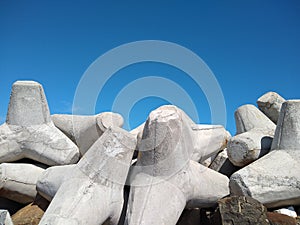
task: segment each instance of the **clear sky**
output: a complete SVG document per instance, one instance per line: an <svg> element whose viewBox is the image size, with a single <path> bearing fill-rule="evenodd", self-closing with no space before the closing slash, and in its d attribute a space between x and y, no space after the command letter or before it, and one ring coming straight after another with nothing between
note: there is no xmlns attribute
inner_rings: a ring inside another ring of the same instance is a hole
<svg viewBox="0 0 300 225"><path fill-rule="evenodd" d="M5 120L11 86L15 80L35 80L43 85L48 101L51 113L71 113L74 95L78 84L85 71L99 56L120 45L135 41L148 40L161 40L176 43L191 50L204 60L217 79L224 95L227 113L227 129L233 134L235 133L234 112L239 106L248 103L254 104L259 96L270 90L276 91L287 99L300 98L300 0L266 1L262 0L230 1L110 1L26 1L0 0L0 117L1 123ZM190 95L198 110L200 123L211 123L210 109L205 94L183 71L168 65L152 62L154 63L140 63L124 68L113 75L100 92L95 111L99 112L111 110L115 98L126 85L146 76L158 76L175 82ZM131 107L127 128L132 128L143 122L151 110L162 104L169 103L168 99L155 95L151 97L143 98ZM173 93L171 86L164 89ZM133 104L126 101L122 104Z"/></svg>

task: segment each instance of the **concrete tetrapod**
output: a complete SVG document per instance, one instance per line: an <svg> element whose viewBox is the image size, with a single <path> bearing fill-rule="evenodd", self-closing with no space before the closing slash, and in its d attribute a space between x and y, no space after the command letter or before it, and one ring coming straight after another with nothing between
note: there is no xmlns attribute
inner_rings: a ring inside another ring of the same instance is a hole
<svg viewBox="0 0 300 225"><path fill-rule="evenodd" d="M197 207L212 206L216 204L217 200L229 194L228 181L227 177L195 162L190 159L193 152L192 131L190 124L190 120L183 111L173 106L163 106L151 112L145 125L142 140L139 147L140 152L137 162L129 179L131 186L126 218L126 224L135 225L157 224L172 225L176 224L182 212L185 207Z"/></svg>
<svg viewBox="0 0 300 225"><path fill-rule="evenodd" d="M36 189L41 196L42 196L49 201L51 201L55 195L61 185L70 178L76 169L76 164L70 164L72 165L68 165L56 166L50 167L43 171L41 175L39 177L36 185ZM84 179L84 173L83 175L82 173L83 177Z"/></svg>
<svg viewBox="0 0 300 225"><path fill-rule="evenodd" d="M113 127L107 129L104 133L93 145L76 165L68 176L62 183L41 220L40 225L60 224L64 225L68 224L72 225L87 224L91 225L96 224L101 224L109 219L112 224L117 224L123 205L123 189L127 176L136 142L135 137L118 127Z"/></svg>
<svg viewBox="0 0 300 225"><path fill-rule="evenodd" d="M215 157L219 151L225 149L228 141L231 136L229 132L221 125L213 125L195 124L181 109L177 108L177 110L181 112L184 116L186 120L189 125L191 132L189 133L193 136L191 144L193 145L193 151L191 159L197 162L203 162L211 157ZM144 123L139 126L131 131L129 132L136 136L137 140L137 151L141 141L143 142L142 138L142 134L144 129L145 123ZM168 107L167 105L162 107ZM170 106L173 107L175 106Z"/></svg>
<svg viewBox="0 0 300 225"><path fill-rule="evenodd" d="M277 124L278 119L280 112L281 107L285 99L278 94L274 92L267 92L267 93L261 96L257 101L258 108L271 120L276 124Z"/></svg>
<svg viewBox="0 0 300 225"><path fill-rule="evenodd" d="M245 105L240 107L239 107L235 113L236 126L237 130L237 135L229 139L227 146L228 157L232 163L236 166L242 167L254 161L270 151L272 142L276 126L274 123L257 108L253 105Z"/></svg>
<svg viewBox="0 0 300 225"><path fill-rule="evenodd" d="M300 205L300 146L300 100L290 100L283 103L278 121L272 146L272 151L263 157L233 174L230 179L230 190L232 195L244 195L253 197L268 207L277 207L295 205Z"/></svg>
<svg viewBox="0 0 300 225"><path fill-rule="evenodd" d="M193 122L181 109L177 108L184 116L186 120L189 125L193 141L191 143L193 147L193 153L191 159L195 161L200 161L202 162L217 153L225 147L230 136L230 134L225 130L223 126L215 125L198 125ZM74 165L68 165L64 166L56 166L49 168L43 172L42 176L39 179L37 185L37 190L42 196L50 201L54 196L63 181L68 178L68 174L74 169ZM71 135L72 123L72 116L62 115L53 116L56 125L62 129L63 127L66 134ZM143 144L140 142L145 142L145 140L142 140L142 134L144 129L145 123L144 123L139 126L130 132L130 133L136 137L138 143L137 148ZM82 117L77 120L86 120L93 117ZM69 125L67 125L67 121L69 121ZM86 121L84 124L88 124Z"/></svg>
<svg viewBox="0 0 300 225"><path fill-rule="evenodd" d="M250 104L245 104L247 105L240 106L235 112L234 117L235 115L236 131L236 135L249 131L255 128L265 129L270 130L275 130L276 126L273 122L256 107L255 106Z"/></svg>
<svg viewBox="0 0 300 225"><path fill-rule="evenodd" d="M37 184L37 189L38 193L48 200L51 201L59 188L63 182L67 180L72 172L76 166L74 163L73 165L55 166L53 166L45 170L39 178ZM72 124L70 115L53 115L54 123L60 127L60 129L64 128L64 132L66 132L66 134L72 134L73 138L74 136L71 131L71 126L72 125L66 126L66 121L70 121L70 124ZM142 138L137 137L143 135L141 134L144 128L144 123L139 126L130 132L138 141ZM95 118L91 116L88 117L82 117L83 121L84 119L86 124L90 118ZM66 127L70 128L70 130L65 128L68 128ZM90 124L95 124L93 123L87 123Z"/></svg>
<svg viewBox="0 0 300 225"><path fill-rule="evenodd" d="M218 153L218 154L209 166L209 168L227 176L228 177L229 177L240 168L233 165L229 159L227 153L227 149L224 149L224 150Z"/></svg>
<svg viewBox="0 0 300 225"><path fill-rule="evenodd" d="M0 196L20 203L25 204L32 202L37 194L36 189L36 185L38 178L42 173L45 170L41 168L34 165L29 164L15 163L2 163L0 166Z"/></svg>
<svg viewBox="0 0 300 225"><path fill-rule="evenodd" d="M39 83L31 81L18 81L13 84L6 121L7 122L0 126L0 162L12 162L24 158L29 158L48 165L56 165L76 163L79 158L79 151L76 145L58 129L54 125L51 120L47 102L42 86Z"/></svg>
<svg viewBox="0 0 300 225"><path fill-rule="evenodd" d="M37 189L38 193L48 200L51 201L59 188L63 182L67 180L72 172L76 166L75 164L71 164L73 165L55 166L51 167L45 170L39 178L37 184ZM141 136L141 133L144 127L144 123L138 127L130 132L137 140L138 140L142 139L136 136ZM62 116L61 115L57 115L57 118ZM63 115L63 117L66 118L66 115ZM58 120L56 120L57 124ZM67 126L63 126L61 127L65 127ZM63 120L66 121L65 119Z"/></svg>
<svg viewBox="0 0 300 225"><path fill-rule="evenodd" d="M52 115L52 119L56 127L57 127L71 139L75 143L76 143L79 148L81 155L84 155L86 152L93 144L104 132L107 128L111 126L122 127L124 122L122 117L120 114L109 112L104 112L99 114L91 116L82 116L76 115L58 114Z"/></svg>
<svg viewBox="0 0 300 225"><path fill-rule="evenodd" d="M51 167L45 170L39 178L37 184L37 190L41 196L42 196L48 200L51 201L59 188L63 182L67 181L67 180L72 172L76 166L75 164L71 164L73 165L55 166ZM140 139L136 135L141 135L141 131L139 130L143 130L144 124L129 132L138 140ZM66 121L67 116L65 115L57 115L57 117L55 118L62 117L58 120L56 120L56 124L59 121ZM81 118L86 120L89 118L85 117L87 118ZM65 123L61 123L61 125L63 124ZM61 127L65 127L67 126L63 126ZM93 117L88 117L91 118Z"/></svg>
<svg viewBox="0 0 300 225"><path fill-rule="evenodd" d="M192 134L193 152L191 158L191 160L198 162L202 162L211 157L214 159L219 151L220 151L226 148L228 141L231 137L230 133L222 126L220 125L210 125L198 124L194 124L190 126L192 130L191 136Z"/></svg>

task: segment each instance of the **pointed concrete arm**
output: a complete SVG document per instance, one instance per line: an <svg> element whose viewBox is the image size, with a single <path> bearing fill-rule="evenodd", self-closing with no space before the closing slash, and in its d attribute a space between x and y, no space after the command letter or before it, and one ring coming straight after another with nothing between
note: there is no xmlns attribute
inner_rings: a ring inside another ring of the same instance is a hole
<svg viewBox="0 0 300 225"><path fill-rule="evenodd" d="M44 170L41 168L34 165L29 164L17 163L2 163L0 166L0 196L18 202L25 204L32 202L37 194L36 189L36 185L38 178Z"/></svg>
<svg viewBox="0 0 300 225"><path fill-rule="evenodd" d="M49 201L51 201L57 192L60 186L71 177L72 173L75 173L76 167L76 163L71 165L55 166L47 168L39 177L36 186L36 188L39 194Z"/></svg>
<svg viewBox="0 0 300 225"><path fill-rule="evenodd" d="M243 133L248 131L254 128L261 128L266 129L275 130L276 126L272 121L257 108L253 105L248 104L240 107L236 110L235 114L235 118L237 134Z"/></svg>
<svg viewBox="0 0 300 225"><path fill-rule="evenodd" d="M300 191L299 187L300 181L300 156L299 152L300 136L300 100L289 100L282 105L273 142L272 151L263 157L238 171L231 176L230 181L230 191L232 195L241 195L250 196L256 199L270 208L287 206L300 204Z"/></svg>
<svg viewBox="0 0 300 225"><path fill-rule="evenodd" d="M271 148L272 141L274 134L276 126L270 119L257 108L253 105L246 105L239 107L235 113L236 126L237 130L237 135L229 139L227 146L228 156L230 160L234 165L242 167L256 160L260 157L268 153Z"/></svg>
<svg viewBox="0 0 300 225"><path fill-rule="evenodd" d="M143 135L138 147L140 151L136 166L132 170L133 173L130 177L131 187L126 220L129 225L137 225L141 224L146 225L156 224L175 225L187 203L193 206L202 207L215 205L218 199L229 194L228 183L229 181L227 177L190 160L194 150L193 139L194 138L190 120L181 110L174 106L163 106L151 112L145 124ZM204 155L208 152L204 151ZM169 205L166 208L165 204Z"/></svg>
<svg viewBox="0 0 300 225"><path fill-rule="evenodd" d="M272 149L290 149L299 150L300 148L300 100L288 100L282 104L280 115L278 120L276 129L273 143L272 144Z"/></svg>
<svg viewBox="0 0 300 225"><path fill-rule="evenodd" d="M136 140L134 136L118 127L110 127L104 133L93 145L86 154L85 154L74 168L69 167L70 174L67 174L67 177L60 177L62 184L56 183L60 186L43 217L40 223L41 225L52 224L75 224L82 225L87 224L92 225L101 224L109 219L112 224L117 224L119 218L123 207L123 189L131 163L132 156L136 145ZM55 187L50 192L56 189L55 185L46 185L46 187ZM44 179L43 182L47 184L48 181Z"/></svg>
<svg viewBox="0 0 300 225"><path fill-rule="evenodd" d="M123 119L121 115L116 113L108 112L104 112L97 115L87 116L74 115L58 114L52 115L52 119L56 127L57 127L71 139L75 143L78 145L81 155L84 155L88 149L92 146L105 131L108 127L112 126L117 127L123 127Z"/></svg>
<svg viewBox="0 0 300 225"><path fill-rule="evenodd" d="M42 85L36 82L32 81L16 81L13 85L11 93L10 101L7 116L6 123L10 125L26 126L37 125L43 124L51 122L50 114L47 101L44 92Z"/></svg>
<svg viewBox="0 0 300 225"><path fill-rule="evenodd" d="M127 210L126 225L145 225L154 224L175 225L179 218L186 204L186 199L184 195L180 189L171 183L156 177L153 177L147 174L141 173L135 177L135 180L130 191L129 204ZM149 184L141 185L145 180Z"/></svg>
<svg viewBox="0 0 300 225"><path fill-rule="evenodd" d="M280 112L280 111L282 104L285 100L285 99L278 94L274 92L268 92L260 97L257 101L257 104L260 110L269 118L276 124L277 124L278 119Z"/></svg>
<svg viewBox="0 0 300 225"><path fill-rule="evenodd" d="M10 162L25 158L29 158L48 165L53 165L68 164L77 162L79 158L79 150L75 144L53 125L51 120L47 102L42 86L39 83L31 81L18 81L13 84L8 111L7 116L6 123L0 127L0 162Z"/></svg>

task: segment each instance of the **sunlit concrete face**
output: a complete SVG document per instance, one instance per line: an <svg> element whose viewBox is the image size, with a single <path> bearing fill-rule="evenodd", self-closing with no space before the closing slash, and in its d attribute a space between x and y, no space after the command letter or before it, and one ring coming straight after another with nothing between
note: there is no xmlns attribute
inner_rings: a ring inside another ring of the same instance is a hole
<svg viewBox="0 0 300 225"><path fill-rule="evenodd" d="M125 184L132 158L136 145L136 140L134 136L118 127L110 127L104 133L93 145L75 166L64 166L63 169L68 168L62 178L58 173L62 171L60 167L52 167L52 172L44 174L38 185L38 190L47 194L47 190L52 189L51 193L54 193L54 197L51 202L40 223L41 224L101 224L109 219L112 224L117 224L120 216L123 205L123 188ZM57 177L61 178L59 181Z"/></svg>
<svg viewBox="0 0 300 225"><path fill-rule="evenodd" d="M0 162L12 162L24 158L29 158L48 165L58 165L76 163L79 158L79 151L77 146L59 130L52 123L45 95L42 87L39 83L31 81L18 81L13 84L6 122L0 128Z"/></svg>
<svg viewBox="0 0 300 225"><path fill-rule="evenodd" d="M272 146L272 151L263 157L233 174L230 179L230 190L232 195L248 195L260 201L268 207L277 207L300 204L300 192L299 187L300 173L299 175L300 167L299 141L300 135L300 100L290 100L283 103L278 121Z"/></svg>
<svg viewBox="0 0 300 225"><path fill-rule="evenodd" d="M249 105L244 105L238 108L235 113L235 118L237 131L237 135L229 139L227 146L228 156L231 162L236 166L242 167L247 165L251 163L267 153L268 153L271 148L272 141L273 139L276 126L269 118L256 107L253 105L247 104Z"/></svg>
<svg viewBox="0 0 300 225"><path fill-rule="evenodd" d="M163 106L151 112L145 125L142 139L138 148L140 152L136 166L139 171L131 177L131 187L126 219L126 223L131 225L144 224L161 224L172 225L176 223L183 210L186 206L193 207L206 207L215 205L218 199L229 194L228 181L227 177L203 166L196 162L191 160L194 148L194 131L192 128L194 124L183 111L174 106ZM203 155L207 154L204 150Z"/></svg>

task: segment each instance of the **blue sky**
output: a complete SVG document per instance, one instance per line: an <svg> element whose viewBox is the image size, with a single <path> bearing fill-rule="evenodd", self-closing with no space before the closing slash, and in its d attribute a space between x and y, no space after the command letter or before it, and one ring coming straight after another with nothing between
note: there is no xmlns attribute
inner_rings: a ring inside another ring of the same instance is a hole
<svg viewBox="0 0 300 225"><path fill-rule="evenodd" d="M299 86L300 78L300 1L265 1L261 0L241 1L96 1L11 1L1 0L0 5L0 117L1 124L5 119L12 82L19 80L35 80L43 84L50 108L51 113L71 113L73 100L77 85L87 68L102 54L120 45L135 41L148 40L161 40L176 43L189 49L201 57L212 71L218 81L224 95L227 113L227 129L234 135L235 129L233 113L241 105L248 103L254 104L259 96L270 90L276 91L287 99L300 98ZM209 105L204 92L184 72L170 66L158 63L139 63L122 69L112 76L100 93L95 110L97 112L110 110L116 96L127 84L145 76L159 76L176 82L189 94L197 107L201 123L211 123L211 118ZM128 127L132 128L144 121L151 110L162 104L168 103L168 99L153 96L141 99L131 108Z"/></svg>

